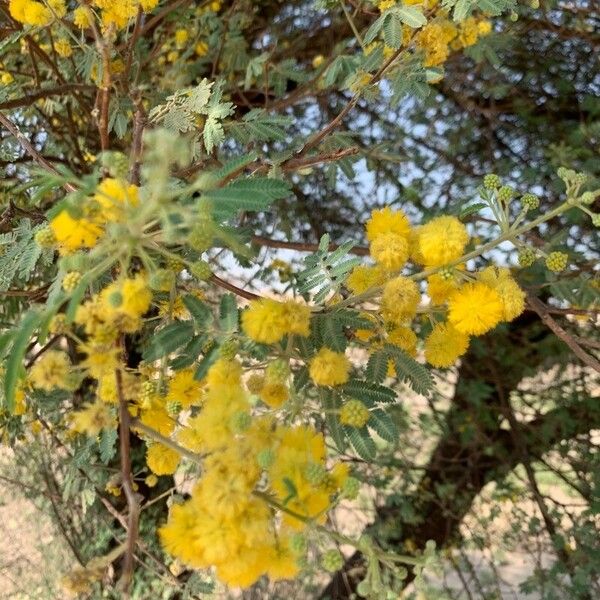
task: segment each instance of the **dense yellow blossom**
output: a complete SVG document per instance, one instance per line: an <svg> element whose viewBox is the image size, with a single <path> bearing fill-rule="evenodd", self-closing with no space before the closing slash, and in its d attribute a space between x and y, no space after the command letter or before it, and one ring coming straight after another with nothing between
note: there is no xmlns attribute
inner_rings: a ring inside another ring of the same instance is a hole
<svg viewBox="0 0 600 600"><path fill-rule="evenodd" d="M55 350L49 350L43 354L34 364L29 371L29 381L32 386L41 390L50 391L56 388L68 389L72 389L71 366L68 356L64 352Z"/></svg>
<svg viewBox="0 0 600 600"><path fill-rule="evenodd" d="M370 244L370 252L373 259L384 268L389 271L395 271L401 269L405 264L409 256L409 243L407 238L401 235L391 232L378 235Z"/></svg>
<svg viewBox="0 0 600 600"><path fill-rule="evenodd" d="M272 408L278 408L289 398L289 389L285 384L278 382L267 382L261 389L259 393L260 398L269 406Z"/></svg>
<svg viewBox="0 0 600 600"><path fill-rule="evenodd" d="M118 222L124 219L126 209L136 207L139 203L138 188L134 185L128 184L123 180L111 178L105 178L98 186L94 195L94 200L99 204L101 219L105 222Z"/></svg>
<svg viewBox="0 0 600 600"><path fill-rule="evenodd" d="M497 291L482 282L466 283L457 291L453 293L449 300L448 320L460 333L472 335L482 335L497 325L502 319L504 308L501 298Z"/></svg>
<svg viewBox="0 0 600 600"><path fill-rule="evenodd" d="M490 266L479 273L480 280L494 289L498 292L503 306L503 313L502 320L507 321L511 321L522 313L525 308L525 294L516 281L512 277L508 268L501 268Z"/></svg>
<svg viewBox="0 0 600 600"><path fill-rule="evenodd" d="M416 356L417 350L417 343L418 339L416 333L408 327L398 326L388 332L387 339L389 343L402 349L410 356Z"/></svg>
<svg viewBox="0 0 600 600"><path fill-rule="evenodd" d="M346 382L349 377L350 363L344 354L336 352L324 347L310 360L309 371L311 379L318 385L331 386L340 385Z"/></svg>
<svg viewBox="0 0 600 600"><path fill-rule="evenodd" d="M447 274L435 273L427 278L427 293L430 298L433 305L439 305L445 303L453 292L457 290L460 286L461 282L457 277L452 274L448 277ZM464 264L457 267L460 270L464 270Z"/></svg>
<svg viewBox="0 0 600 600"><path fill-rule="evenodd" d="M89 404L79 411L73 413L71 420L71 429L76 432L86 434L90 436L96 436L104 429L113 429L116 425L116 419L108 405L98 399L93 403Z"/></svg>
<svg viewBox="0 0 600 600"><path fill-rule="evenodd" d="M67 210L63 210L50 221L50 227L58 244L61 254L67 254L83 248L91 248L95 246L103 231L101 227L85 218L73 218Z"/></svg>
<svg viewBox="0 0 600 600"><path fill-rule="evenodd" d="M184 408L187 408L201 404L204 385L204 383L196 380L194 376L195 371L192 367L175 372L170 379L168 385L168 392L165 400L178 403Z"/></svg>
<svg viewBox="0 0 600 600"><path fill-rule="evenodd" d="M382 296L381 303L381 309L384 319L392 323L401 324L411 319L415 316L421 297L417 284L412 280L404 276L400 276L388 281L385 285Z"/></svg>
<svg viewBox="0 0 600 600"><path fill-rule="evenodd" d="M180 455L174 450L160 443L154 443L149 446L146 455L146 462L150 470L157 475L171 475L176 471L180 462Z"/></svg>
<svg viewBox="0 0 600 600"><path fill-rule="evenodd" d="M366 222L366 233L368 241L371 242L381 235L389 233L393 233L406 238L410 235L410 224L408 219L404 212L400 210L395 211L388 207L385 208L372 211L370 219Z"/></svg>
<svg viewBox="0 0 600 600"><path fill-rule="evenodd" d="M417 239L417 254L421 262L428 267L436 267L445 265L461 257L468 242L469 238L466 228L456 217L444 215L435 218L419 228Z"/></svg>
<svg viewBox="0 0 600 600"><path fill-rule="evenodd" d="M435 367L444 368L452 366L457 359L467 351L469 343L469 336L456 330L452 325L444 323L437 323L425 341L425 357L428 363Z"/></svg>
<svg viewBox="0 0 600 600"><path fill-rule="evenodd" d="M378 266L359 265L353 269L346 281L346 284L349 289L356 294L359 294L364 292L372 287L380 285L385 281L385 270Z"/></svg>
<svg viewBox="0 0 600 600"><path fill-rule="evenodd" d="M280 302L266 298L252 301L249 307L242 315L242 326L246 334L253 340L261 343L270 344L278 342L287 334L293 334L305 337L309 335L310 319L310 308L294 301Z"/></svg>

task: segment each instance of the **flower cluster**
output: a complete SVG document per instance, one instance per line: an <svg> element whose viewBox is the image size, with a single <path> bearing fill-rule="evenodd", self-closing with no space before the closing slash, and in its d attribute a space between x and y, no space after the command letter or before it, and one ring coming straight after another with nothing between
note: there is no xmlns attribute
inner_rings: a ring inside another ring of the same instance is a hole
<svg viewBox="0 0 600 600"><path fill-rule="evenodd" d="M382 341L398 346L410 355L415 355L417 346L417 336L411 329L411 323L419 312L430 313L431 331L424 341L424 354L427 361L434 367L450 367L468 348L470 336L484 335L502 321L510 321L519 315L525 308L525 296L507 268L488 267L478 273L467 273L461 260L470 241L466 226L454 216L439 216L416 228L411 227L403 211L394 211L389 208L375 210L366 225L366 232L375 266L361 265L355 268L348 278L347 285L353 293L362 294L381 287L379 318L382 322L379 335ZM376 349L378 345L373 330L356 333L358 337ZM408 261L425 269L412 275L399 274ZM418 281L426 277L428 302L424 303ZM326 385L334 385L334 379L330 378Z"/></svg>
<svg viewBox="0 0 600 600"><path fill-rule="evenodd" d="M125 218L128 210L136 207L139 203L138 188L119 179L107 178L99 184L94 195L75 207L64 208L51 219L49 226L54 240L62 254L68 254L83 249L93 248L98 242L104 233L107 224L122 222Z"/></svg>
<svg viewBox="0 0 600 600"><path fill-rule="evenodd" d="M230 585L247 587L265 573L273 580L295 577L303 554L291 543L294 536L313 522L323 522L327 511L347 478L347 468L339 464L328 470L325 465L325 444L323 436L306 426L293 427L281 425L268 415L251 417L249 401L241 380L242 366L234 360L220 359L209 369L202 392L202 410L174 432L178 442L190 450L207 456L203 461L203 473L186 502L172 506L168 522L159 532L166 550L189 566L196 568L216 567L218 578ZM178 461L177 452L153 442L148 451L148 465L157 474L174 471ZM272 506L283 506L283 519L278 520Z"/></svg>

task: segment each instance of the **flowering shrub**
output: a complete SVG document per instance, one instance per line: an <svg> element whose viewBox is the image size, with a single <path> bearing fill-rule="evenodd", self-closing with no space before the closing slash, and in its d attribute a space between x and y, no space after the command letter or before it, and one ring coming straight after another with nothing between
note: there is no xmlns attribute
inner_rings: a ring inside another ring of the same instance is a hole
<svg viewBox="0 0 600 600"><path fill-rule="evenodd" d="M518 193L492 173L480 180L479 202L432 215L417 214L410 201L374 206L363 226L368 248L323 234L302 262L277 258L280 285L238 282L230 265L261 266L254 243L269 229L265 215L293 203L304 177L318 167L350 170L364 150L338 131L355 106L395 103L443 81L445 61L493 34L494 23L514 2L323 2L303 9L347 20L350 33L329 57L318 53L302 64L279 59L275 43L264 39L253 48L240 42L252 27L253 3L208 2L8 0L10 30L3 70L2 127L35 167L19 174L21 186L12 190L24 222L11 241L28 236L17 259L29 258L9 280L28 292L1 338L4 374L5 443L25 443L46 428L74 457L83 443L98 449L105 464L118 465L118 476L94 482L115 498L123 498L123 543L109 559L66 574L63 584L73 595L99 588L109 565L123 556L120 585L127 595L137 575L134 560L146 537L158 540L174 581L185 570L211 570L223 585L248 588L265 575L271 581L294 579L317 564L334 573L345 563L335 544L353 546L364 554L368 568L357 590L362 596L381 597L407 578L406 564L417 574L434 560L431 544L424 552L396 552L383 547L375 537L344 535L331 525L334 509L358 497L362 483L352 461L375 465L378 452L398 444L399 430L394 411L400 390L431 398L439 372L454 368L478 338L521 317L534 288L526 289L528 269L552 278L569 269L569 255L551 243L531 245L529 236L569 211L598 222L590 207L600 193L585 175L563 167L557 175L567 187L562 199L541 212L537 195ZM317 90L339 91L345 101L330 120L318 128L286 109ZM140 512L159 501L164 509L162 517L140 529ZM60 140L77 159L54 162L48 158ZM169 492L147 501L139 487L149 491L168 480ZM45 133L38 144L20 131L30 125ZM31 57L34 90L20 54ZM252 105L250 94L264 93L263 108ZM39 85L40 74L55 86ZM41 103L40 115L26 112Z"/></svg>

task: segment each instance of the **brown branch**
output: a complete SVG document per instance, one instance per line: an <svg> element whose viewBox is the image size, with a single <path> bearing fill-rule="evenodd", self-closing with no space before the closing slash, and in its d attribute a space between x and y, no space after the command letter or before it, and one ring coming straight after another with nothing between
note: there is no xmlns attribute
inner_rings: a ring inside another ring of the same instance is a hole
<svg viewBox="0 0 600 600"><path fill-rule="evenodd" d="M544 324L571 349L574 354L585 364L600 373L600 362L582 348L573 336L560 326L550 314L546 305L537 298L529 294L527 301L530 307L537 313Z"/></svg>
<svg viewBox="0 0 600 600"><path fill-rule="evenodd" d="M127 531L127 543L124 558L123 572L119 584L123 593L123 598L129 598L130 589L134 570L134 554L138 533L140 505L133 487L133 483L130 442L130 416L127 403L123 393L122 371L118 368L115 373L119 406L119 428L121 471L122 486L126 497L128 508Z"/></svg>
<svg viewBox="0 0 600 600"><path fill-rule="evenodd" d="M15 124L4 115L0 113L0 123L13 135L24 150L41 166L48 171L55 174L59 174L58 170L36 150L30 141L19 129ZM63 185L68 191L73 192L76 188L71 184L67 183Z"/></svg>
<svg viewBox="0 0 600 600"><path fill-rule="evenodd" d="M209 281L226 290L230 291L239 296L249 300L256 300L262 297L249 291L243 289L213 274Z"/></svg>
<svg viewBox="0 0 600 600"><path fill-rule="evenodd" d="M318 249L318 244L295 242L291 242L276 240L258 235L252 237L252 243L265 247L285 249L294 250L302 252L316 252ZM369 256L369 248L357 246L352 248L348 253L360 256ZM329 249L332 251L338 248L339 244L330 244Z"/></svg>

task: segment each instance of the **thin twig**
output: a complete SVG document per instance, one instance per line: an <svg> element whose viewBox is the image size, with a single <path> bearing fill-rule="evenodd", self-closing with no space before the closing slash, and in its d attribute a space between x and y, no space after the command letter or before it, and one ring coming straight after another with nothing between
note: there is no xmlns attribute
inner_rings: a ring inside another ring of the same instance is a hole
<svg viewBox="0 0 600 600"><path fill-rule="evenodd" d="M126 497L128 508L127 533L127 545L124 557L123 571L120 582L120 586L124 597L128 599L133 575L134 563L134 554L138 532L140 505L133 487L130 440L130 416L127 403L123 393L122 371L118 368L115 373L118 398L119 402L119 431L122 486Z"/></svg>
<svg viewBox="0 0 600 600"><path fill-rule="evenodd" d="M544 303L534 296L528 295L528 304L539 316L543 323L572 350L575 355L585 364L600 373L600 362L581 347L572 335L562 328L549 313L548 309Z"/></svg>

